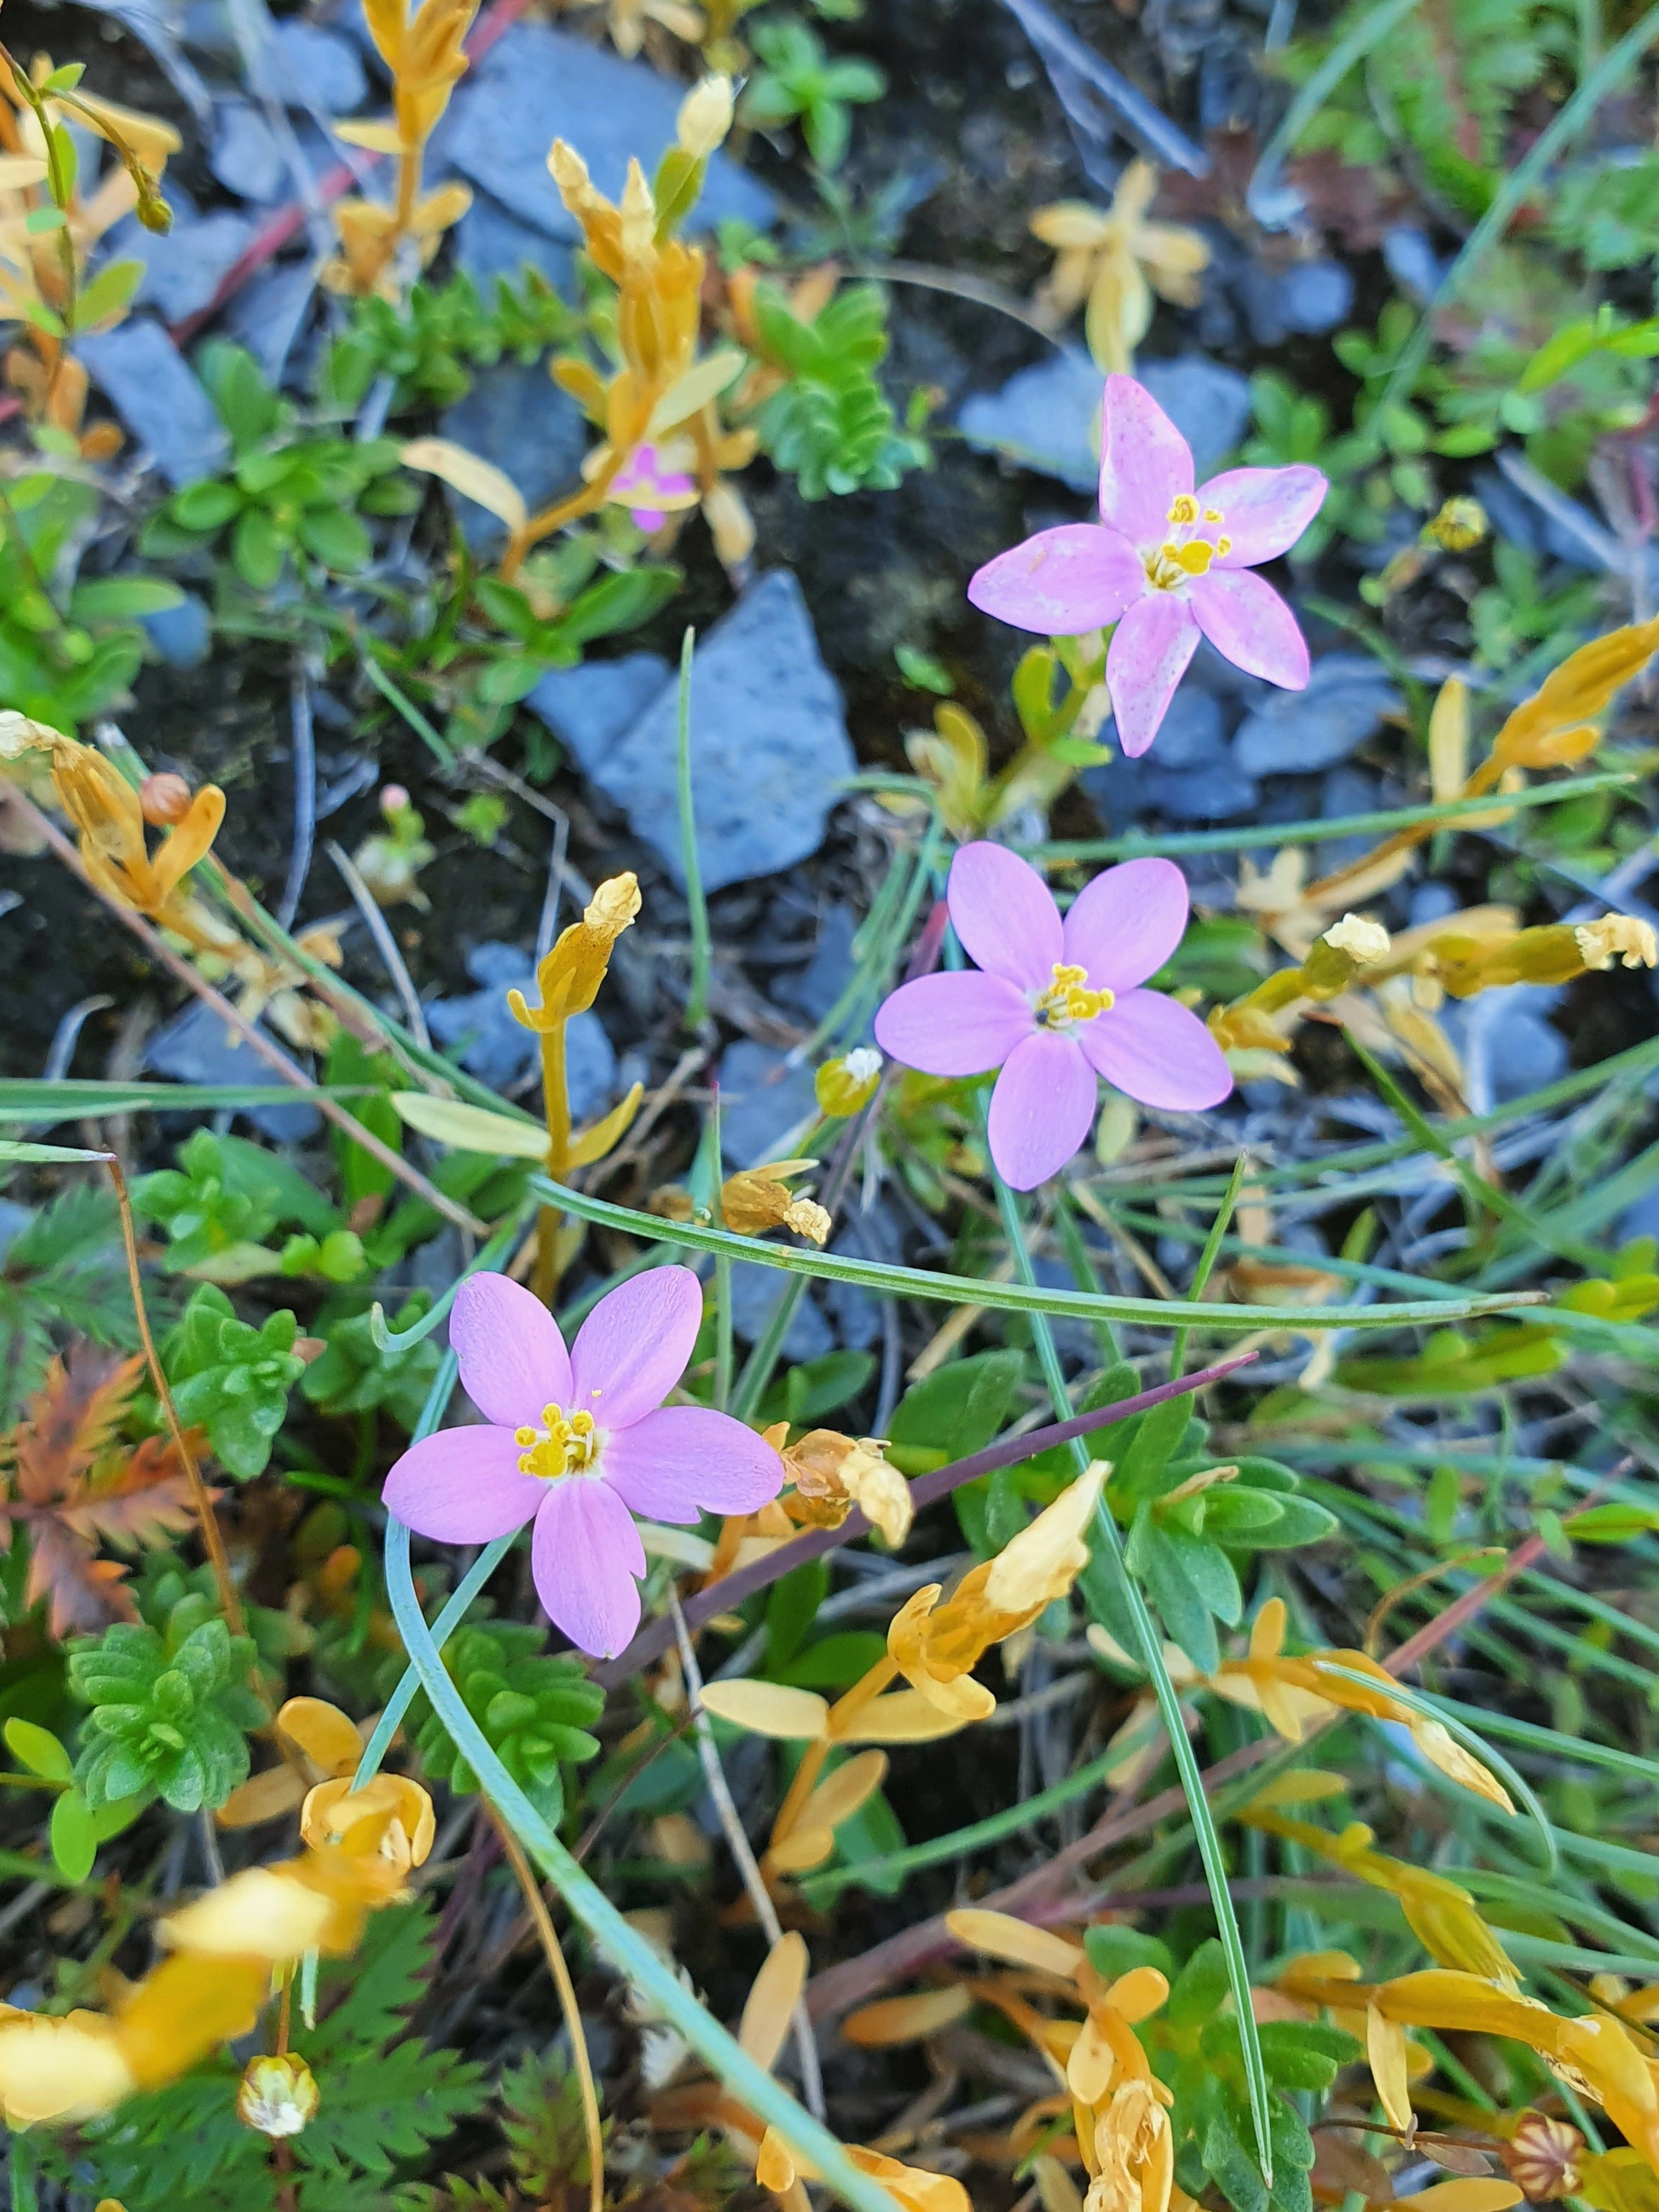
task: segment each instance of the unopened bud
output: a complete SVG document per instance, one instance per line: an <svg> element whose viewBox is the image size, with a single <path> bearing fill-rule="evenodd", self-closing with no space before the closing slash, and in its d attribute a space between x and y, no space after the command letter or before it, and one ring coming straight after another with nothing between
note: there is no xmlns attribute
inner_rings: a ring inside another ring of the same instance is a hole
<svg viewBox="0 0 1659 2212"><path fill-rule="evenodd" d="M304 2060L293 2053L257 2056L248 2063L237 2095L237 2112L244 2124L270 2138L282 2138L297 2135L315 2118L320 2097L316 2080Z"/></svg>
<svg viewBox="0 0 1659 2212"><path fill-rule="evenodd" d="M1489 529L1488 519L1480 503L1472 497L1458 496L1447 499L1435 517L1425 526L1425 535L1446 551L1459 552L1470 549L1483 541Z"/></svg>
<svg viewBox="0 0 1659 2212"><path fill-rule="evenodd" d="M731 129L733 110L732 79L723 74L712 74L702 79L681 103L677 120L677 140L681 149L694 159L705 159L720 146Z"/></svg>
<svg viewBox="0 0 1659 2212"><path fill-rule="evenodd" d="M818 1108L826 1116L848 1118L866 1105L878 1087L883 1065L881 1054L871 1047L859 1047L819 1068L815 1078L815 1095Z"/></svg>
<svg viewBox="0 0 1659 2212"><path fill-rule="evenodd" d="M1587 2145L1581 2132L1566 2123L1534 2111L1523 2115L1510 2143L1502 2147L1501 2154L1513 2180L1533 2202L1547 2202L1577 2194L1582 2187L1581 2160Z"/></svg>
<svg viewBox="0 0 1659 2212"><path fill-rule="evenodd" d="M182 776L170 773L159 773L146 777L139 787L139 801L143 819L153 826L173 825L182 820L190 809L191 796L189 786Z"/></svg>
<svg viewBox="0 0 1659 2212"><path fill-rule="evenodd" d="M405 787L398 784L388 784L383 787L380 793L379 801L382 812L390 819L408 810L410 805L410 794Z"/></svg>
<svg viewBox="0 0 1659 2212"><path fill-rule="evenodd" d="M620 206L622 252L625 261L641 261L652 253L656 225L656 209L650 185L637 159L630 161Z"/></svg>
<svg viewBox="0 0 1659 2212"><path fill-rule="evenodd" d="M1593 922L1575 927L1575 939L1588 969L1607 970L1618 957L1627 969L1659 964L1659 939L1651 925L1636 916L1612 912Z"/></svg>

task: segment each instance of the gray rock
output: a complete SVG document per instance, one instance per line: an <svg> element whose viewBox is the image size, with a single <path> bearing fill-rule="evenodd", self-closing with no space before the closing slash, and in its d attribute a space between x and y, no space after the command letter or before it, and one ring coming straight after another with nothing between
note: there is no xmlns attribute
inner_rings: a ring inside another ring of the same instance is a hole
<svg viewBox="0 0 1659 2212"><path fill-rule="evenodd" d="M252 241L256 226L248 218L226 210L201 215L185 192L170 182L167 196L173 215L173 225L166 234L152 234L131 216L113 229L108 242L112 258L141 260L145 269L134 296L137 304L152 307L167 323L176 323L202 310L213 298L223 277Z"/></svg>
<svg viewBox="0 0 1659 2212"><path fill-rule="evenodd" d="M1426 232L1404 225L1393 227L1382 236L1382 251L1387 270L1404 292L1419 305L1425 303L1438 288L1443 270Z"/></svg>
<svg viewBox="0 0 1659 2212"><path fill-rule="evenodd" d="M804 969L786 973L788 980L779 987L776 995L813 1022L821 1021L836 1003L847 982L853 965L853 942L858 926L858 916L849 906L836 903L823 915L813 954Z"/></svg>
<svg viewBox="0 0 1659 2212"><path fill-rule="evenodd" d="M1200 480L1232 455L1246 433L1251 413L1249 381L1243 375L1196 352L1167 360L1139 364L1136 375L1187 440L1193 451L1195 468Z"/></svg>
<svg viewBox="0 0 1659 2212"><path fill-rule="evenodd" d="M441 435L501 467L518 487L532 513L557 492L574 483L589 442L588 424L575 400L553 383L544 364L503 361L483 371L470 392L441 416ZM487 553L506 540L505 525L476 503L450 493L463 533L474 552Z"/></svg>
<svg viewBox="0 0 1659 2212"><path fill-rule="evenodd" d="M1570 1055L1566 1037L1547 1018L1547 1009L1557 1002L1559 993L1519 985L1484 993L1463 1007L1466 1059L1484 1065L1491 1102L1498 1105L1523 1097L1559 1079L1567 1070ZM1479 1082L1471 1085L1473 1097L1480 1097Z"/></svg>
<svg viewBox="0 0 1659 2212"><path fill-rule="evenodd" d="M479 191L454 232L457 263L488 301L494 296L494 280L500 276L517 283L526 264L545 276L556 289L568 295L574 284L574 258L573 248L519 218L488 193Z"/></svg>
<svg viewBox="0 0 1659 2212"><path fill-rule="evenodd" d="M1459 909L1461 902L1454 887L1437 880L1429 880L1418 884L1411 892L1407 912L1408 926L1414 927L1442 919Z"/></svg>
<svg viewBox="0 0 1659 2212"><path fill-rule="evenodd" d="M368 88L362 64L351 40L300 18L270 23L252 78L252 88L258 96L281 101L284 106L336 115L348 115L362 103Z"/></svg>
<svg viewBox="0 0 1659 2212"><path fill-rule="evenodd" d="M461 1066L498 1091L507 1091L532 1071L540 1051L537 1035L517 1023L507 1005L507 989L518 987L535 1003L534 963L527 951L510 944L489 940L472 948L465 957L467 972L482 988L476 993L431 1002L425 1009L430 1032L447 1050L459 1048ZM617 1054L598 1016L588 1011L574 1016L566 1031L568 1088L574 1116L586 1119L606 1102L617 1087Z"/></svg>
<svg viewBox="0 0 1659 2212"><path fill-rule="evenodd" d="M1212 766L1224 757L1226 744L1221 702L1212 695L1184 686L1176 692L1157 734L1150 757L1163 769L1170 770Z"/></svg>
<svg viewBox="0 0 1659 2212"><path fill-rule="evenodd" d="M994 394L975 394L958 410L958 429L969 445L1088 493L1097 489L1099 472L1099 419L1104 384L1101 374L1086 355L1068 349L1018 373Z"/></svg>
<svg viewBox="0 0 1659 2212"><path fill-rule="evenodd" d="M232 99L219 105L209 161L214 176L228 191L260 204L268 204L284 196L289 181L288 164L282 148L264 114L250 100Z"/></svg>
<svg viewBox="0 0 1659 2212"><path fill-rule="evenodd" d="M1184 684L1176 693L1149 753L1137 760L1115 759L1084 772L1083 784L1115 825L1152 810L1177 823L1205 823L1233 820L1255 810L1260 799L1256 781L1239 770L1230 754L1224 731L1225 717L1220 699L1202 690Z"/></svg>
<svg viewBox="0 0 1659 2212"><path fill-rule="evenodd" d="M756 1343L765 1331L791 1283L798 1279L762 1264L738 1262L732 1269L732 1306L734 1334L746 1342ZM835 1338L829 1323L808 1291L800 1294L781 1346L783 1358L794 1364L821 1357L834 1347Z"/></svg>
<svg viewBox="0 0 1659 2212"><path fill-rule="evenodd" d="M3 1261L6 1252L14 1240L35 1218L33 1211L11 1200L0 1198L0 1261Z"/></svg>
<svg viewBox="0 0 1659 2212"><path fill-rule="evenodd" d="M817 1295L842 1345L849 1349L865 1350L881 1340L883 1325L881 1300L874 1294L856 1283L838 1282L823 1285ZM835 1253L891 1264L902 1260L902 1240L899 1224L890 1210L878 1203L867 1212L852 1213L829 1248Z"/></svg>
<svg viewBox="0 0 1659 2212"><path fill-rule="evenodd" d="M1334 820L1379 809L1384 802L1380 779L1351 764L1343 764L1329 771L1322 787L1320 810L1325 818ZM1318 875L1334 872L1372 850L1377 840L1362 833L1353 836L1329 840L1320 845L1316 866Z"/></svg>
<svg viewBox="0 0 1659 2212"><path fill-rule="evenodd" d="M1236 763L1248 774L1305 773L1332 767L1349 757L1376 730L1387 714L1401 712L1404 704L1397 690L1376 662L1368 656L1338 653L1315 662L1309 685L1301 692L1275 691L1248 717L1234 741Z"/></svg>
<svg viewBox="0 0 1659 2212"><path fill-rule="evenodd" d="M808 857L822 844L829 814L855 766L839 688L823 665L805 605L793 573L779 568L758 579L698 646L692 684L691 751L698 850L703 885L708 890L779 872ZM632 828L659 855L672 878L684 888L677 790L677 684L663 687L622 737L592 744L574 720L551 726L566 739L588 779L625 814Z"/></svg>
<svg viewBox="0 0 1659 2212"><path fill-rule="evenodd" d="M314 264L308 259L262 270L234 298L226 319L226 333L248 349L270 382L281 383L308 322L318 294Z"/></svg>
<svg viewBox="0 0 1659 2212"><path fill-rule="evenodd" d="M545 163L553 139L562 137L579 150L599 190L614 199L621 197L629 157L638 157L649 177L674 137L675 117L684 91L641 62L628 62L580 37L538 23L519 22L504 34L461 84L434 143L433 172L447 164L550 237L575 240L580 228L565 210ZM777 216L773 195L721 153L711 160L696 226L708 230L730 217L769 227Z"/></svg>
<svg viewBox="0 0 1659 2212"><path fill-rule="evenodd" d="M586 661L571 669L550 672L529 695L526 702L580 763L599 757L623 735L670 681L672 666L662 655L638 651L609 661Z"/></svg>
<svg viewBox="0 0 1659 2212"><path fill-rule="evenodd" d="M1278 288L1278 313L1291 331L1317 336L1331 330L1346 319L1352 306L1354 289L1352 276L1346 266L1331 261L1317 260L1297 264L1281 276Z"/></svg>
<svg viewBox="0 0 1659 2212"><path fill-rule="evenodd" d="M218 472L229 459L229 439L211 402L165 329L142 313L109 331L78 340L78 355L126 428L174 489Z"/></svg>
<svg viewBox="0 0 1659 2212"><path fill-rule="evenodd" d="M752 1040L740 1039L726 1049L719 1068L721 1151L727 1163L740 1169L790 1155L779 1150L783 1139L817 1114L813 1071L805 1066L788 1067L785 1053Z"/></svg>
<svg viewBox="0 0 1659 2212"><path fill-rule="evenodd" d="M155 1034L145 1050L143 1066L147 1072L184 1083L209 1085L251 1085L275 1082L277 1079L248 1044L229 1030L210 1007L195 1002ZM292 1105L271 1104L238 1109L263 1133L279 1142L301 1142L314 1135L323 1124L316 1108L301 1099Z"/></svg>
<svg viewBox="0 0 1659 2212"><path fill-rule="evenodd" d="M173 667L187 668L199 665L207 659L211 647L211 620L207 605L198 595L186 592L180 605L140 618L150 645L161 659Z"/></svg>

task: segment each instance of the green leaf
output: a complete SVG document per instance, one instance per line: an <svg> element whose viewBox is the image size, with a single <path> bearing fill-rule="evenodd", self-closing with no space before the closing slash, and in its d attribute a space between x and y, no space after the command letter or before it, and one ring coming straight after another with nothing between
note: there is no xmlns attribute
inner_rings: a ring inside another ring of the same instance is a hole
<svg viewBox="0 0 1659 2212"><path fill-rule="evenodd" d="M136 259L109 263L79 291L75 302L74 326L76 332L84 332L118 320L125 314L146 270L145 263Z"/></svg>
<svg viewBox="0 0 1659 2212"><path fill-rule="evenodd" d="M68 1753L58 1738L46 1729L21 1717L13 1717L4 1723L3 1735L6 1747L26 1771L44 1779L68 1784L72 1777L72 1764Z"/></svg>
<svg viewBox="0 0 1659 2212"><path fill-rule="evenodd" d="M49 1829L50 1847L54 1863L67 1880L77 1883L87 1880L95 1862L98 1838L88 1804L78 1790L71 1788L60 1794L52 1808Z"/></svg>
<svg viewBox="0 0 1659 2212"><path fill-rule="evenodd" d="M297 534L303 547L332 571L354 574L367 567L373 555L373 543L366 526L355 514L346 509L308 509L301 518Z"/></svg>
<svg viewBox="0 0 1659 2212"><path fill-rule="evenodd" d="M1084 1933L1084 1944L1092 1967L1103 1977L1112 1980L1137 1967L1152 1966L1169 1978L1174 1972L1170 1949L1162 1941L1122 1925L1107 1924L1087 1928Z"/></svg>
<svg viewBox="0 0 1659 2212"><path fill-rule="evenodd" d="M1172 1986L1164 2015L1171 2031L1179 2035L1194 2033L1220 2010L1227 1997L1229 1984L1224 1954L1219 1940L1212 1937L1202 1943L1191 1955Z"/></svg>
<svg viewBox="0 0 1659 2212"><path fill-rule="evenodd" d="M184 604L185 595L179 586L164 579L135 575L123 575L78 582L70 596L69 611L71 620L88 624L106 621L124 621L170 611Z"/></svg>
<svg viewBox="0 0 1659 2212"><path fill-rule="evenodd" d="M233 536L232 560L239 575L252 590L264 592L273 588L281 575L287 551L271 515L262 507L250 505L240 512Z"/></svg>
<svg viewBox="0 0 1659 2212"><path fill-rule="evenodd" d="M223 481L210 480L184 488L171 499L164 512L185 530L198 533L211 532L222 526L240 512L244 499L236 486Z"/></svg>

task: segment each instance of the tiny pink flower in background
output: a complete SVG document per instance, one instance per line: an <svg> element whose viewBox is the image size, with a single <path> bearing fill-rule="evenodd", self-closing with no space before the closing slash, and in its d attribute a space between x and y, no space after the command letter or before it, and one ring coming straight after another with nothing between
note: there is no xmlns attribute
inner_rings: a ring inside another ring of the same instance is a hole
<svg viewBox="0 0 1659 2212"><path fill-rule="evenodd" d="M647 443L637 447L611 483L607 495L611 501L627 507L639 529L651 534L664 526L667 510L690 507L697 503L698 493L695 481L688 473L665 465L654 446Z"/></svg>
<svg viewBox="0 0 1659 2212"><path fill-rule="evenodd" d="M1225 471L1195 489L1193 456L1186 441L1144 387L1130 377L1115 374L1106 380L1102 431L1099 521L1051 527L998 556L975 573L967 590L973 605L1014 627L1052 636L1073 636L1115 624L1105 676L1123 753L1136 757L1150 747L1201 635L1243 671L1294 690L1306 686L1310 665L1306 646L1292 614L1279 594L1251 570L1294 545L1316 515L1329 487L1322 472L1309 465Z"/></svg>
<svg viewBox="0 0 1659 2212"><path fill-rule="evenodd" d="M442 1431L416 1443L392 1468L382 1494L388 1510L414 1531L441 1543L485 1544L534 1519L532 1563L536 1589L550 1619L578 1647L595 1656L615 1656L638 1627L646 1556L632 1515L684 1524L702 1511L746 1515L776 1496L784 1473L777 1454L741 1421L710 1408L662 1406L690 1360L702 1314L702 1290L690 1269L667 1265L621 1284L592 1309L568 1351L553 1316L531 1292L497 1273L476 1273L461 1285L448 1323L464 1387L486 1423Z"/></svg>
<svg viewBox="0 0 1659 2212"><path fill-rule="evenodd" d="M1222 1050L1196 1015L1166 994L1139 988L1172 955L1185 931L1190 900L1182 872L1165 859L1139 859L1106 871L1085 886L1064 918L1038 872L1008 849L983 841L960 848L951 866L947 896L951 924L976 969L935 974L901 986L880 1006L874 1026L878 1042L893 1060L934 1076L960 1078L999 1069L987 1121L992 1157L1006 1183L1030 1190L1059 1170L1085 1140L1096 1109L1098 1075L1142 1103L1170 1110L1197 1110L1220 1103L1233 1086Z"/></svg>

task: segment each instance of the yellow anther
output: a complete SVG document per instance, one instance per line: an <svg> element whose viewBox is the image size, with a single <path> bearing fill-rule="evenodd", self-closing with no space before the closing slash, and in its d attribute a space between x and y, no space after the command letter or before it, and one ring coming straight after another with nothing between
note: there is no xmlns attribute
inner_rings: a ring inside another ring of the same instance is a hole
<svg viewBox="0 0 1659 2212"><path fill-rule="evenodd" d="M1204 510L1203 518L1206 522L1218 523L1224 520L1223 511L1214 507L1208 507Z"/></svg>
<svg viewBox="0 0 1659 2212"><path fill-rule="evenodd" d="M1232 540L1223 535L1216 540L1214 550L1217 557L1224 557L1230 554L1232 549Z"/></svg>
<svg viewBox="0 0 1659 2212"><path fill-rule="evenodd" d="M1055 963L1051 969L1051 986L1036 1000L1034 1010L1047 1027L1058 1028L1091 1020L1111 1008L1115 999L1110 990L1087 988L1087 970L1081 965Z"/></svg>
<svg viewBox="0 0 1659 2212"><path fill-rule="evenodd" d="M1210 566L1216 550L1206 540L1192 540L1177 548L1171 549L1174 559L1188 575L1197 576L1204 574Z"/></svg>
<svg viewBox="0 0 1659 2212"><path fill-rule="evenodd" d="M1189 526L1200 519L1200 510L1197 500L1191 495L1179 495L1168 512L1167 520L1178 525Z"/></svg>
<svg viewBox="0 0 1659 2212"><path fill-rule="evenodd" d="M514 1432L514 1441L520 1447L527 1449L536 1443L539 1432L533 1427L526 1425L517 1428Z"/></svg>
<svg viewBox="0 0 1659 2212"><path fill-rule="evenodd" d="M592 1413L582 1410L568 1415L556 1404L544 1407L541 1429L522 1428L514 1431L515 1442L525 1448L518 1462L520 1473L551 1481L590 1466L596 1454L595 1425Z"/></svg>

